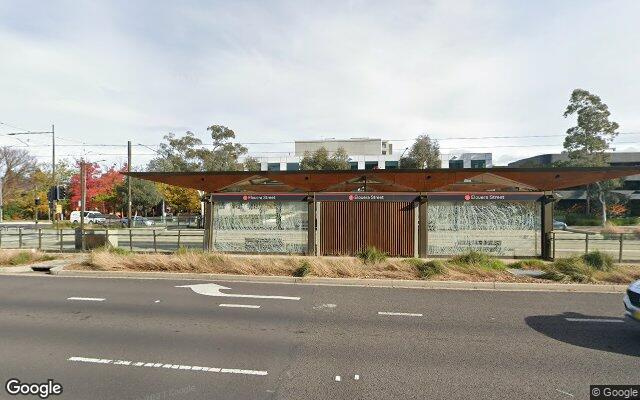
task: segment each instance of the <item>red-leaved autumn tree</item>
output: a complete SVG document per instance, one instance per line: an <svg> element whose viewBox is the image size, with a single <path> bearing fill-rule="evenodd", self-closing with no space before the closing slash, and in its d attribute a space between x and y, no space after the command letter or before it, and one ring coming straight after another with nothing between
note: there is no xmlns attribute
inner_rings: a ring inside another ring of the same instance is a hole
<svg viewBox="0 0 640 400"><path fill-rule="evenodd" d="M98 210L102 212L110 212L114 211L117 200L115 187L124 180L124 176L113 165L104 172L97 163L85 163L86 177L86 210ZM71 198L71 209L80 210L79 202L81 198L80 174L76 173L71 178L70 184ZM80 168L81 161L78 161L78 172Z"/></svg>

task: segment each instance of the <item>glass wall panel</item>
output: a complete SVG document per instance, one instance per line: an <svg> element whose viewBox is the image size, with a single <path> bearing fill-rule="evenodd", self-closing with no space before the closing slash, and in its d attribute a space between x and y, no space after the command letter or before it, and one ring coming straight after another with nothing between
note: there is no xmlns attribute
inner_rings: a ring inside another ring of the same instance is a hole
<svg viewBox="0 0 640 400"><path fill-rule="evenodd" d="M428 255L453 255L472 250L484 252L499 256L540 256L541 215L540 204L536 202L499 202L491 203L467 201L463 202L446 202L434 201L428 203Z"/></svg>
<svg viewBox="0 0 640 400"><path fill-rule="evenodd" d="M214 250L224 252L259 253L305 253L307 249L308 207L306 202L215 202L214 207Z"/></svg>

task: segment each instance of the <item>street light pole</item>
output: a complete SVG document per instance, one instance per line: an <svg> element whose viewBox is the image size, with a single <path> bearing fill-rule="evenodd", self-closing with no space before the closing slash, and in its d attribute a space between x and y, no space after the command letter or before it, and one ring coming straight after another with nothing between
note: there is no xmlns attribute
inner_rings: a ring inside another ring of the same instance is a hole
<svg viewBox="0 0 640 400"><path fill-rule="evenodd" d="M128 224L128 228L132 228L132 192L131 179L130 175L127 175L127 189L128 193L127 198L127 204L128 218L127 220ZM131 141L128 141L127 145L128 155L127 168L127 172L130 173L131 171L132 154L132 150Z"/></svg>

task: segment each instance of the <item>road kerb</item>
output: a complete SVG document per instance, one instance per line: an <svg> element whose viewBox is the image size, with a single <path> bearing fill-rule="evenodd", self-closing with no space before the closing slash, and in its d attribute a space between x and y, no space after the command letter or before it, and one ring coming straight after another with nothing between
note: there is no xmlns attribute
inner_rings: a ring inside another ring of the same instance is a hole
<svg viewBox="0 0 640 400"><path fill-rule="evenodd" d="M96 271L61 270L53 271L53 275L68 277L125 278L134 279L159 279L213 281L290 284L341 286L387 287L402 288L469 290L529 291L562 292L613 293L623 293L628 285L601 284L576 284L542 283L488 282L446 281L400 280L376 279L332 278L301 278L281 276L264 276L186 273L118 271Z"/></svg>

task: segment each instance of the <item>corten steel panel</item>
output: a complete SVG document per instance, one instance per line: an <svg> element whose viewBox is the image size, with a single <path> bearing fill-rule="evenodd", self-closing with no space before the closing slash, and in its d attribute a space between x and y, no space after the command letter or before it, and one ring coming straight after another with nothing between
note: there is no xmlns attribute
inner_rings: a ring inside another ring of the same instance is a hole
<svg viewBox="0 0 640 400"><path fill-rule="evenodd" d="M322 201L321 206L321 230L320 251L322 255L352 255L369 246L374 246L392 256L401 256L412 257L414 253L414 244L415 202L368 202L346 201Z"/></svg>
<svg viewBox="0 0 640 400"><path fill-rule="evenodd" d="M127 174L134 177L211 192L240 188L247 191L275 192L290 191L318 192L332 189L349 190L359 189L363 184L352 182L356 180L378 181L367 185L367 191L434 191L465 190L465 186L472 190L517 187L528 190L557 190L625 176L640 174L640 167L624 167L579 168L575 167L561 168L499 168L454 170L444 169L409 170L280 171L177 172L133 172ZM268 184L253 184L251 180L268 180Z"/></svg>

